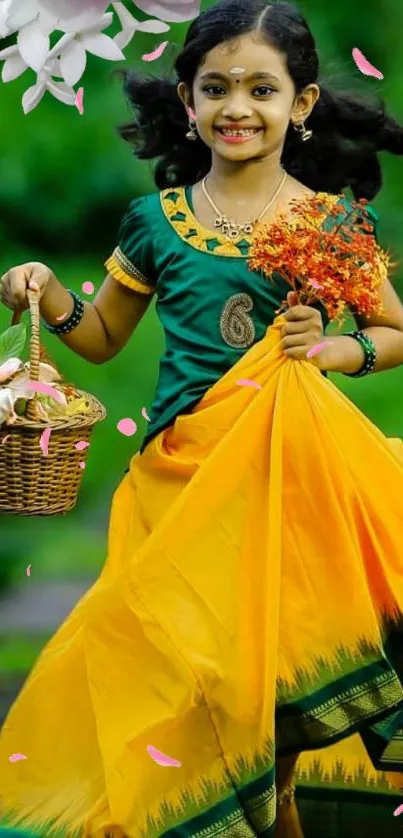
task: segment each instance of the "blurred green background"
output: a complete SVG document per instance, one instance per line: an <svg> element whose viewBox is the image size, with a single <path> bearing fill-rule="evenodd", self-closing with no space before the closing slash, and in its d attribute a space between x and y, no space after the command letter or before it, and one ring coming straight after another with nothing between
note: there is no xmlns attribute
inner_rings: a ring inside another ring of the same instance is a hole
<svg viewBox="0 0 403 838"><path fill-rule="evenodd" d="M129 112L114 70L121 66L146 67L140 57L168 38L170 45L162 58L145 68L154 73L167 70L187 28L187 24L173 26L165 36L137 34L125 52L127 60L125 66L89 56L87 71L80 83L85 87L84 115L60 103L48 93L36 109L25 117L20 103L24 90L36 80L30 71L7 85L0 83L0 275L12 266L32 259L48 263L66 286L80 292L83 281L92 281L97 290L106 274L103 265L115 245L120 218L131 198L155 190L150 165L136 161L129 147L117 137L116 126L128 118ZM153 305L128 345L109 365L93 366L72 353L48 333L43 334L44 345L68 380L98 396L107 408L108 418L94 433L78 504L66 517L46 518L0 517L0 616L10 598L31 585L33 598L42 582L65 585L78 580L84 586L99 573L106 557L106 539L111 498L133 454L137 451L147 426L140 409L151 405L164 343ZM376 0L341 0L336 4L325 4L319 0L301 0L300 7L307 17L317 39L324 74L339 84L383 96L391 113L403 122L401 66L401 33L403 26L403 5L400 0L383 0L382 10ZM403 368L356 382L336 375L336 384L389 436L403 436L402 396ZM401 262L403 217L401 194L403 160L383 154L384 188L374 204L381 218L379 233L381 243ZM16 626L0 631L0 685L25 675L47 636L54 631L52 625L36 631ZM385 74L383 82L361 76L350 56L355 45ZM121 417L132 417L138 424L138 433L130 438L122 436L115 427ZM0 331L10 323L11 312L0 307ZM393 276L397 290L403 293L403 274L400 265ZM0 49L15 40L0 42ZM31 563L31 577L24 570Z"/></svg>

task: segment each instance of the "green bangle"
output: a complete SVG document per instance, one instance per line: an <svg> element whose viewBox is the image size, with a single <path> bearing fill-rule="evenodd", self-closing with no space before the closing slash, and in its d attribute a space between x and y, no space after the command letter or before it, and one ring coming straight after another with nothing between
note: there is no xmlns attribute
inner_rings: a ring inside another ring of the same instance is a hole
<svg viewBox="0 0 403 838"><path fill-rule="evenodd" d="M365 356L364 361L360 369L354 373L345 373L350 377L362 377L371 373L372 373L375 367L377 358L375 345L372 339L367 334L359 330L345 333L345 336L349 336L358 341L363 348Z"/></svg>

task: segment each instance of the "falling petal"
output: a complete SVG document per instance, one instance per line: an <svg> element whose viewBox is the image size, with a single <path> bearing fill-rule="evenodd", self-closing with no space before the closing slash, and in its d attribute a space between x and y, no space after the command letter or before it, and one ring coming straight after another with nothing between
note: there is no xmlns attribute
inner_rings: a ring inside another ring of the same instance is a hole
<svg viewBox="0 0 403 838"><path fill-rule="evenodd" d="M82 289L83 293L90 295L94 293L94 284L91 282L87 281L82 284Z"/></svg>
<svg viewBox="0 0 403 838"><path fill-rule="evenodd" d="M187 110L190 117L194 120L198 119L197 118L195 112L189 107L188 106Z"/></svg>
<svg viewBox="0 0 403 838"><path fill-rule="evenodd" d="M67 315L67 312L64 313L56 318L57 321L61 321L65 319Z"/></svg>
<svg viewBox="0 0 403 838"><path fill-rule="evenodd" d="M143 407L142 410L142 416L148 421L150 421L150 419L148 415L145 407Z"/></svg>
<svg viewBox="0 0 403 838"><path fill-rule="evenodd" d="M370 63L359 49L355 47L352 51L352 55L355 63L361 73L365 75L372 76L378 79L382 79L384 78L383 74Z"/></svg>
<svg viewBox="0 0 403 838"><path fill-rule="evenodd" d="M48 384L43 382L33 381L27 381L27 387L35 392L40 393L47 395L51 397L56 401L61 404L65 404L66 402L64 395Z"/></svg>
<svg viewBox="0 0 403 838"><path fill-rule="evenodd" d="M158 764L164 767L181 767L182 764L177 760L165 755L153 746L149 744L146 749L150 757Z"/></svg>
<svg viewBox="0 0 403 838"><path fill-rule="evenodd" d="M117 429L125 436L131 436L136 433L137 429L136 423L130 418L124 418L119 421L117 425Z"/></svg>
<svg viewBox="0 0 403 838"><path fill-rule="evenodd" d="M403 813L403 804L402 804L393 812L394 816L397 816Z"/></svg>
<svg viewBox="0 0 403 838"><path fill-rule="evenodd" d="M148 62L153 61L157 59L161 56L165 49L168 44L168 40L160 44L153 52L146 54L145 53L142 57L143 60Z"/></svg>
<svg viewBox="0 0 403 838"><path fill-rule="evenodd" d="M79 467L82 469L85 469L86 465L84 461L82 461L79 463Z"/></svg>
<svg viewBox="0 0 403 838"><path fill-rule="evenodd" d="M83 440L78 442L76 442L74 447L78 450L80 451L85 450L88 446L89 448L89 442Z"/></svg>
<svg viewBox="0 0 403 838"><path fill-rule="evenodd" d="M308 352L306 356L309 359L320 353L326 346L334 344L333 343L333 341L323 341L313 346Z"/></svg>
<svg viewBox="0 0 403 838"><path fill-rule="evenodd" d="M10 762L16 762L20 760L24 760L28 758L23 754L21 753L15 753L10 756L9 759Z"/></svg>
<svg viewBox="0 0 403 838"><path fill-rule="evenodd" d="M31 575L31 565L29 565L26 569L26 575L29 576Z"/></svg>
<svg viewBox="0 0 403 838"><path fill-rule="evenodd" d="M11 435L9 434L8 434L4 436L2 440L1 444L3 444L9 439Z"/></svg>
<svg viewBox="0 0 403 838"><path fill-rule="evenodd" d="M75 101L76 106L81 116L84 112L83 98L84 94L84 88L80 87L77 93Z"/></svg>
<svg viewBox="0 0 403 838"><path fill-rule="evenodd" d="M255 381L253 380L245 379L241 379L236 382L237 386L238 385L252 386L258 389L262 389L262 386Z"/></svg>
<svg viewBox="0 0 403 838"><path fill-rule="evenodd" d="M312 286L316 289L320 289L323 288L323 285L319 284L316 280L310 279L309 281Z"/></svg>
<svg viewBox="0 0 403 838"><path fill-rule="evenodd" d="M43 432L40 439L40 446L44 455L47 456L48 454L48 446L51 433L52 429L48 426Z"/></svg>

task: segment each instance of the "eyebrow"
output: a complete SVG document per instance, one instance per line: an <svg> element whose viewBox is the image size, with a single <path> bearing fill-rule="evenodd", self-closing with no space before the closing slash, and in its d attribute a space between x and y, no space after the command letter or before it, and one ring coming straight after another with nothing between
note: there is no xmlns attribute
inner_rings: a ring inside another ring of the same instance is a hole
<svg viewBox="0 0 403 838"><path fill-rule="evenodd" d="M271 79L280 82L280 79L275 75L271 73L261 71L253 73L245 78L252 79ZM224 74L220 72L213 71L209 71L201 75L200 78L202 80L209 78L215 78L220 79L225 81L228 77Z"/></svg>

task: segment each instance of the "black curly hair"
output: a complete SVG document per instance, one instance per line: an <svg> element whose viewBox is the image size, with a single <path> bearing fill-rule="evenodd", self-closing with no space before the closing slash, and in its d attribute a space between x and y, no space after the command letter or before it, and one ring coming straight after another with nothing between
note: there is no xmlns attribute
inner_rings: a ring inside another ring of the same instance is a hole
<svg viewBox="0 0 403 838"><path fill-rule="evenodd" d="M312 190L337 194L349 186L355 198L373 199L383 185L378 153L383 150L403 155L403 128L386 113L383 102L372 103L349 93L333 91L318 79L319 63L314 38L303 16L296 7L286 2L270 4L263 0L220 0L195 19L189 27L183 49L175 60L176 80L142 76L131 72L123 72L125 94L135 113L135 120L118 128L121 137L132 144L138 159L158 159L154 171L154 180L159 189L194 183L207 174L211 167L211 151L199 138L191 144L185 137L188 126L186 111L177 94L177 85L181 80L191 91L196 73L206 54L219 44L244 34L258 31L268 42L286 56L288 71L298 94L309 84L319 83L321 93L306 126L313 131L313 138L304 144L291 125L287 130L281 162L286 171Z"/></svg>

